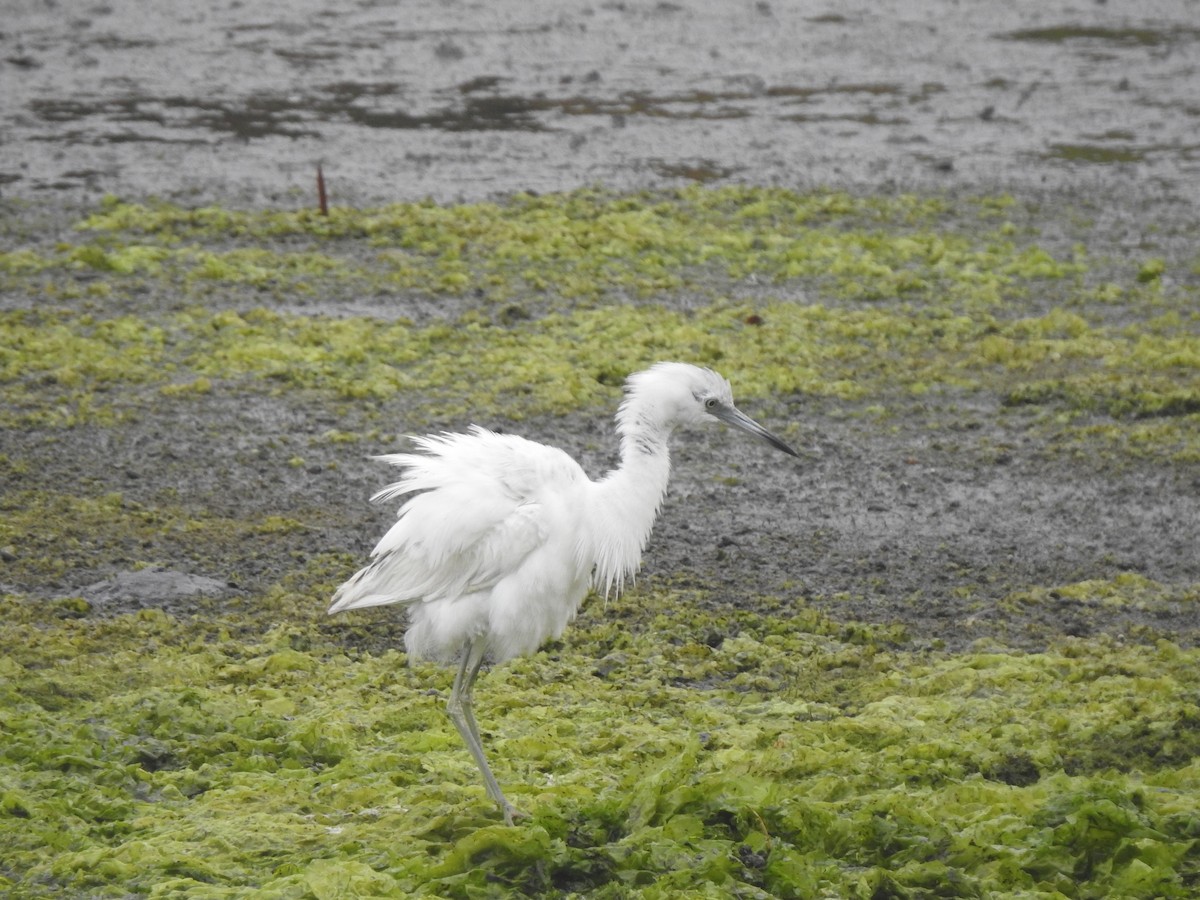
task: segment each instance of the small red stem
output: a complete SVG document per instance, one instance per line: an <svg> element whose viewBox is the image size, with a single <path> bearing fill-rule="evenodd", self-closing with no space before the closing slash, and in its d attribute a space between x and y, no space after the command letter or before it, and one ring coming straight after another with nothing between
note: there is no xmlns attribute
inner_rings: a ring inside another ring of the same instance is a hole
<svg viewBox="0 0 1200 900"><path fill-rule="evenodd" d="M326 188L321 164L317 164L317 187L319 211L321 215L328 216L328 206Z"/></svg>

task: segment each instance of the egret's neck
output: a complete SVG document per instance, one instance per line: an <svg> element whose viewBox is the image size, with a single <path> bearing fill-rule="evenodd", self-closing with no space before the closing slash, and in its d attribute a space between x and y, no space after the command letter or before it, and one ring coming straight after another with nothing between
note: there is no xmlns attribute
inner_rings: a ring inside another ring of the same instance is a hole
<svg viewBox="0 0 1200 900"><path fill-rule="evenodd" d="M592 541L590 556L596 567L594 583L606 593L614 589L619 590L623 582L635 574L668 485L670 470L668 443L669 432L661 428L642 427L630 428L621 427L621 464L595 484L590 526Z"/></svg>

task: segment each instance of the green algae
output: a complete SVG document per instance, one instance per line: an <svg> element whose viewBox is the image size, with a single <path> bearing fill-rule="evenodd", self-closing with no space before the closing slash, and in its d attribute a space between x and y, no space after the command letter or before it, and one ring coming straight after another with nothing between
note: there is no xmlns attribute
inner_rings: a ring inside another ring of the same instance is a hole
<svg viewBox="0 0 1200 900"><path fill-rule="evenodd" d="M864 895L1186 896L1200 878L1194 751L1200 718L1197 654L1164 642L1150 649L1074 640L1043 654L973 653L933 658L905 651L885 632L862 631L848 644L844 627L800 608L792 618L706 608L699 597L667 590L593 603L561 643L483 677L477 701L499 777L532 819L512 829L500 826L441 703L451 673L424 665L406 669L402 654L349 652L310 605L254 635L234 616L187 620L151 611L111 619L61 618L39 603L12 596L4 601L0 829L6 887L23 895L352 896L466 896L512 890L539 896L670 896L762 890L773 896ZM287 607L281 596L262 599L275 618Z"/></svg>
<svg viewBox="0 0 1200 900"><path fill-rule="evenodd" d="M647 307L548 315L537 322L502 329L468 316L455 329L441 325L418 330L404 323L382 324L372 319L290 316L259 309L242 314L193 311L151 326L132 316L97 323L92 316L32 322L30 314L12 314L5 332L12 338L7 373L36 373L41 381L72 385L86 378L142 382L171 364L161 352L168 332L180 366L209 376L277 378L308 387L326 388L346 397L381 396L406 386L427 390L449 387L485 407L520 383L560 382L570 361L558 346L568 344L574 365L593 375L602 365L622 373L654 351L714 363L724 359L750 370L750 391L878 392L895 374L888 361L911 374L914 365L922 375L909 381L962 381L972 369L995 367L1034 377L1061 364L1072 368L1078 397L1097 394L1078 370L1090 362L1112 381L1127 370L1163 373L1185 411L1200 353L1191 338L1091 328L1080 317L1058 312L1010 323L901 310L897 314L769 302L750 307L719 304L683 312ZM482 359L489 368L522 368L492 396L471 396L468 381L445 384L446 372L431 358L440 352L450 358ZM576 391L544 398L542 411L562 412L588 399ZM1143 414L1161 414L1162 409L1151 406Z"/></svg>
<svg viewBox="0 0 1200 900"><path fill-rule="evenodd" d="M0 313L0 380L6 425L112 423L137 412L128 397L112 398L118 382L149 386L178 399L214 391L311 388L346 400L383 399L403 393L423 398L413 418L549 414L612 401L611 387L627 372L660 358L677 357L737 370L739 392L751 396L800 393L888 406L897 387L916 397L928 391L988 392L1010 407L1041 409L1077 442L1096 435L1117 452L1144 453L1153 445L1139 419L1169 419L1157 428L1176 459L1196 458L1195 420L1200 411L1200 337L1192 289L1163 282L1172 267L1160 256L1144 261L1122 281L1093 277L1085 248L1058 256L1031 240L1012 198L856 197L845 193L730 187L624 195L595 190L456 206L414 202L370 210L248 212L107 201L79 226L80 242L10 250L0 268L10 288L54 301ZM441 321L417 323L394 315L394 293L457 299ZM294 312L295 305L330 295L362 294L380 310L378 316ZM170 310L149 318L123 312L139 293L172 295ZM258 288L263 304L231 306L223 291ZM667 308L645 301L662 293L690 297Z"/></svg>
<svg viewBox="0 0 1200 900"><path fill-rule="evenodd" d="M936 228L948 214L945 200L907 195L885 198L738 187L627 196L596 190L455 206L411 202L373 210L336 209L326 218L307 212L243 213L210 208L189 210L163 204L126 204L112 198L82 223L83 234L97 235L92 243L57 248L57 260L17 251L0 271L19 272L83 264L117 275L169 266L182 278L307 287L304 279L331 275L358 281L367 291L407 290L454 295L477 293L494 301L534 294L554 294L554 305L689 289L711 290L713 282L814 280L824 291L851 299L890 299L898 294L929 297L944 289L994 297L1012 278L1061 278L1079 271L1079 262L1056 260L1037 246L1017 246L1000 231L982 239ZM233 239L273 245L218 251L206 245ZM977 202L985 223L1005 198ZM297 240L321 247L321 251L295 249ZM373 256L362 254L362 247L377 248Z"/></svg>
<svg viewBox="0 0 1200 900"><path fill-rule="evenodd" d="M508 419L612 403L612 387L627 373L660 358L680 358L737 371L742 396L806 394L853 400L886 400L899 387L915 397L934 389L997 393L1003 404L1108 416L1128 427L1141 418L1178 418L1177 434L1185 436L1200 411L1200 340L1169 331L1093 325L1077 314L1056 310L1041 316L1006 321L983 315L970 317L908 307L896 310L850 309L766 300L752 305L715 304L683 311L647 306L579 310L506 326L466 313L456 326L439 324L421 328L367 318L291 315L258 308L240 313L196 310L162 316L152 323L135 316L99 320L91 314L0 312L0 331L8 339L0 363L9 421L76 422L115 411L103 395L118 382L155 386L170 397L230 388L261 390L317 389L343 399L383 399L405 391L425 398L425 416L463 417L500 409ZM1190 441L1176 452L1195 452ZM481 381L478 371L499 373Z"/></svg>
<svg viewBox="0 0 1200 900"><path fill-rule="evenodd" d="M1010 599L1026 603L1042 603L1048 600L1115 606L1127 606L1140 609L1154 609L1168 603L1179 602L1200 602L1200 596L1195 589L1187 591L1160 584L1150 579L1132 572L1126 572L1112 578L1103 580L1095 579L1073 584L1035 590Z"/></svg>
<svg viewBox="0 0 1200 900"><path fill-rule="evenodd" d="M138 502L113 491L99 495L13 488L0 495L0 546L21 546L5 564L6 576L27 583L53 582L67 573L91 569L97 563L134 567L166 561L168 553L189 555L210 565L222 565L225 576L232 581L239 577L237 558L249 548L259 545L266 554L279 535L305 528L298 519L272 514L246 519L233 519L208 512L186 509L165 499L151 504Z"/></svg>

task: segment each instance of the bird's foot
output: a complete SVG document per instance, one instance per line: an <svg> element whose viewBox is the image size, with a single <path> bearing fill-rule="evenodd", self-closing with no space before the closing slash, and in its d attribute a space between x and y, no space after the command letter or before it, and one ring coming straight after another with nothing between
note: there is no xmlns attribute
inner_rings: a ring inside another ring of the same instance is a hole
<svg viewBox="0 0 1200 900"><path fill-rule="evenodd" d="M500 803L506 825L513 826L516 819L530 819L531 815L513 806L506 800Z"/></svg>

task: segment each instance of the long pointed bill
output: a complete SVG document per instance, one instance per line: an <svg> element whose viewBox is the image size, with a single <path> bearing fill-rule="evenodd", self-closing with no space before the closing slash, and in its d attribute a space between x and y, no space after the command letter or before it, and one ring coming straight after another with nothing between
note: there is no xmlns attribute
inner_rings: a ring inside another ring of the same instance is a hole
<svg viewBox="0 0 1200 900"><path fill-rule="evenodd" d="M734 427L743 430L764 440L776 448L788 454L797 457L801 456L793 448L742 412L733 406L718 405L710 410L710 414L719 420Z"/></svg>

